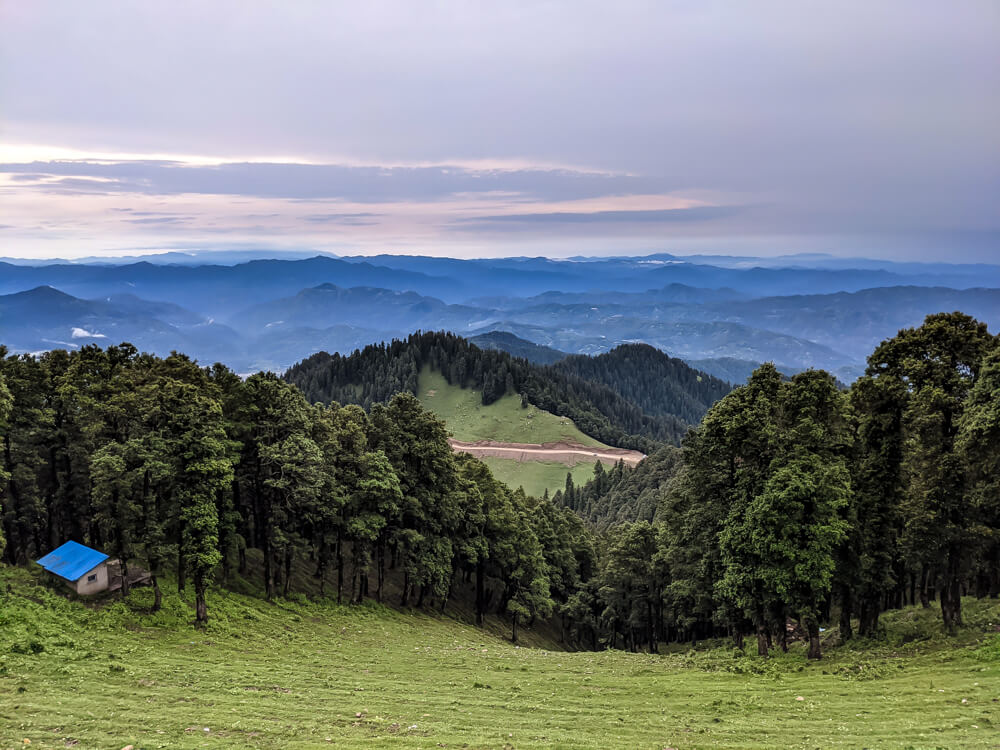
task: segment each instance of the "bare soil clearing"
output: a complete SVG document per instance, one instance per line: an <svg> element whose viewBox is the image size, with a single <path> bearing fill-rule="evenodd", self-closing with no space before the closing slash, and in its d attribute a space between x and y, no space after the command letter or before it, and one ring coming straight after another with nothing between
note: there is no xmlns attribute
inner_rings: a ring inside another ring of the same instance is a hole
<svg viewBox="0 0 1000 750"><path fill-rule="evenodd" d="M522 462L543 460L557 462L569 466L598 460L607 465L613 465L623 460L627 465L634 466L646 457L643 453L633 450L613 448L598 448L586 446L577 443L562 441L537 444L505 442L482 440L469 442L450 439L449 443L455 452L464 452L480 458L491 457L511 459Z"/></svg>

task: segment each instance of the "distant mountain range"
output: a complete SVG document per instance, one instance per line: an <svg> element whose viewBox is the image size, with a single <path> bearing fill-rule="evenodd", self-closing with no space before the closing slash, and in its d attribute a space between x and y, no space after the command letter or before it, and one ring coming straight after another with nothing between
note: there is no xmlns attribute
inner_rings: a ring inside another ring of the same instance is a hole
<svg viewBox="0 0 1000 750"><path fill-rule="evenodd" d="M899 264L859 260L855 269L826 258L795 257L795 268L720 257L716 265L660 255L643 258L614 258L562 261L540 258L463 260L406 256L256 260L227 266L139 262L121 265L65 263L32 266L0 263L0 341L14 352L128 341L140 348L161 354L180 349L206 362L223 361L241 372L262 368L281 370L319 350L344 352L420 330L451 330L484 345L549 365L567 354L602 354L622 344L646 343L727 381L739 382L761 361L773 361L786 371L823 367L849 382L863 370L865 358L880 341L936 312L960 310L988 323L994 332L1000 324L1000 265Z"/></svg>
<svg viewBox="0 0 1000 750"><path fill-rule="evenodd" d="M481 349L497 350L507 352L513 356L525 359L535 364L553 364L569 356L564 352L534 343L502 331L492 331L470 337L469 341Z"/></svg>

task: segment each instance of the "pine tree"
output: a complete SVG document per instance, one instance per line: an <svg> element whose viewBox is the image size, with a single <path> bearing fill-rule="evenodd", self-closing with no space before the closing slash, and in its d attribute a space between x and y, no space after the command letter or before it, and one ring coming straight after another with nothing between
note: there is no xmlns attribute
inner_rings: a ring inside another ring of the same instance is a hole
<svg viewBox="0 0 1000 750"><path fill-rule="evenodd" d="M974 544L979 557L977 587L979 595L1000 596L1000 342L986 356L981 363L977 381L970 391L960 423L956 445L963 462L966 474L969 500L975 518L970 533L970 539Z"/></svg>
<svg viewBox="0 0 1000 750"><path fill-rule="evenodd" d="M206 592L221 558L218 540L219 522L216 495L229 489L234 476L231 449L225 430L221 405L216 399L189 384L169 380L163 384L166 400L172 407L169 428L175 460L177 505L183 526L182 552L186 568L194 584L196 603L196 622L202 626L208 622Z"/></svg>
<svg viewBox="0 0 1000 750"><path fill-rule="evenodd" d="M7 387L2 373L0 373L0 433L6 434L8 426L8 422L13 406L13 400ZM5 484L9 477L9 473L0 464L0 489ZM0 523L0 558L3 554L7 543L3 533L3 527ZM0 493L0 519L3 516L2 493Z"/></svg>
<svg viewBox="0 0 1000 750"><path fill-rule="evenodd" d="M869 359L868 376L891 383L901 398L901 425L905 442L900 474L904 490L901 511L905 519L901 541L910 566L921 567L925 580L931 573L938 582L943 622L948 629L961 624L961 585L970 565L971 533L976 518L966 491L963 461L955 445L966 397L975 384L984 355L996 344L985 325L960 312L929 315L920 328L902 330L896 337L882 343Z"/></svg>

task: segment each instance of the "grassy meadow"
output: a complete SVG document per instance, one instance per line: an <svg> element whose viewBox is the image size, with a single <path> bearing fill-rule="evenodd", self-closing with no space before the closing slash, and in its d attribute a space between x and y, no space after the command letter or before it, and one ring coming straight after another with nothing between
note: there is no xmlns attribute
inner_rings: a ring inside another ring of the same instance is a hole
<svg viewBox="0 0 1000 750"><path fill-rule="evenodd" d="M619 652L581 653L516 647L498 636L431 613L394 610L373 604L351 607L300 598L266 602L252 596L213 590L209 599L211 621L206 631L193 630L191 601L171 592L160 614L147 614L152 592L136 589L126 602L81 603L44 584L35 572L1 567L0 578L0 748L46 748L321 748L325 747L474 748L987 748L1000 746L1000 604L966 600L967 627L952 637L941 634L937 609L909 609L886 616L886 639L834 648L835 632L828 632L827 656L820 663L807 663L801 645L768 661L734 651L730 643L676 648L660 656Z"/></svg>
<svg viewBox="0 0 1000 750"><path fill-rule="evenodd" d="M422 405L445 421L454 438L461 441L489 440L502 442L537 443L568 441L595 447L609 447L580 431L571 419L555 415L531 405L522 409L520 397L510 393L488 406L481 404L481 392L448 384L440 373L425 368L419 379L418 397Z"/></svg>
<svg viewBox="0 0 1000 750"><path fill-rule="evenodd" d="M510 459L491 457L483 457L479 459L486 464L496 478L513 488L522 487L529 496L541 497L546 489L551 493L565 486L566 473L572 474L575 485L580 486L594 477L594 464L587 462L570 467L558 462L539 461L521 462Z"/></svg>
<svg viewBox="0 0 1000 750"><path fill-rule="evenodd" d="M566 441L594 447L609 447L580 431L570 419L555 415L531 405L523 409L519 397L510 393L487 407L481 404L480 392L449 385L441 374L427 368L421 373L418 396L422 405L445 421L454 438L463 441L489 440L502 442L539 443ZM593 461L587 461L571 467L552 461L521 462L510 459L489 457L483 459L497 478L513 488L522 487L530 495L541 496L546 489L552 492L565 486L566 472L572 473L575 483L582 484L593 477Z"/></svg>

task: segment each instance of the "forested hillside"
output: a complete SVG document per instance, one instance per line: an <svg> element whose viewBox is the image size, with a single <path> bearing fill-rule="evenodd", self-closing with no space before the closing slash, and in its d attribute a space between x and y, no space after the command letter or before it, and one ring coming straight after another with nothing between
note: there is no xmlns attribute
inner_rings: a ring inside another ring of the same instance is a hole
<svg viewBox="0 0 1000 750"><path fill-rule="evenodd" d="M596 465L594 478L579 487L575 485L571 477L567 475L566 486L553 495L553 503L571 508L600 533L619 525L641 521L654 522L669 484L682 464L682 450L672 446L664 446L633 468L620 462L609 470L599 464Z"/></svg>
<svg viewBox="0 0 1000 750"><path fill-rule="evenodd" d="M696 370L686 363L646 344L628 344L617 347L610 352L593 357L578 355L569 356L552 365L552 370L606 385L626 399L638 405L645 413L658 416L673 415L691 424L699 422L710 406L728 393L732 389L728 383Z"/></svg>
<svg viewBox="0 0 1000 750"><path fill-rule="evenodd" d="M180 354L160 360L126 345L0 358L0 420L4 561L22 565L70 538L149 569L156 583L165 570L195 590L197 621L207 620L209 585L247 567L248 549L260 549L262 587L268 596L293 593L293 568L306 564L345 599L383 598L386 576L401 578L399 604L444 605L457 585L474 581L476 615L494 612L510 617L514 638L520 625L558 614L565 642L579 648L620 647L656 651L663 641L756 634L759 654L786 645L788 618L798 619L808 635L810 657L820 657L820 626L838 620L840 637L877 636L879 616L885 610L938 598L944 627L962 625L961 597L1000 595L1000 343L984 325L960 313L936 315L882 343L870 357L866 375L845 392L827 372L810 370L786 379L768 364L713 406L679 451L666 449L631 473L615 467L581 490L569 485L554 501L526 497L496 481L482 462L450 452L444 425L405 391L370 407L309 404L297 388L268 373L241 379L222 366L202 369ZM414 340L447 344L478 357L465 341L428 334ZM372 365L360 355L337 360L340 367ZM392 345L410 361L419 348L398 341ZM577 514L608 530L597 536ZM388 350L374 346L368 356L375 360Z"/></svg>
<svg viewBox="0 0 1000 750"><path fill-rule="evenodd" d="M565 600L579 581L594 574L595 555L591 536L573 512L513 491L495 480L482 462L450 451L444 425L405 392L366 412L356 406L310 406L297 388L263 372L242 380L223 366L202 369L181 354L160 359L123 346L51 352L38 358L0 354L0 417L3 520L0 550L6 563L27 565L67 539L78 540L120 558L124 570L140 561L152 576L155 612L161 606L160 581L166 570L195 591L197 622L208 620L207 590L212 581L248 573L248 548L262 551L262 588L268 597L292 593L293 567L305 558L321 585L334 576L337 600L382 599L387 571L402 578L400 604L445 606L457 578L475 579L475 613L480 620L489 611L512 617L515 639L519 622L553 613L553 595Z"/></svg>
<svg viewBox="0 0 1000 750"><path fill-rule="evenodd" d="M659 442L678 443L688 428L685 420L673 415L650 415L606 385L586 380L578 376L540 367L497 350L482 350L460 337L446 333L417 333L401 341L369 346L349 356L319 353L292 367L283 377L298 386L310 401L346 403L355 403L367 408L400 392L417 393L420 370L427 365L444 375L448 383L481 391L482 403L490 404L507 393L520 394L526 402L546 411L572 419L581 431L609 445L651 452Z"/></svg>
<svg viewBox="0 0 1000 750"><path fill-rule="evenodd" d="M542 346L503 331L491 331L486 333L468 337L469 342L482 349L495 349L507 352L515 357L522 358L536 364L552 364L568 356L566 353L548 347Z"/></svg>

